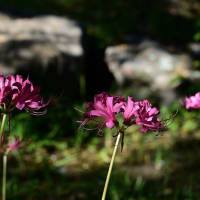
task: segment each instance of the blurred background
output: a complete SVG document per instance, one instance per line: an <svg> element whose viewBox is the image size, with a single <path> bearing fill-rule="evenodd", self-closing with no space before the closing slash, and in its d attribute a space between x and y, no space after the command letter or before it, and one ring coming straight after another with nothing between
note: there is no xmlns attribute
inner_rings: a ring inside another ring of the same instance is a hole
<svg viewBox="0 0 200 200"><path fill-rule="evenodd" d="M200 199L200 115L199 110L188 112L181 106L180 101L185 95L192 95L200 89L200 2L196 0L125 0L55 0L0 0L0 71L6 74L23 74L24 78L28 76L33 83L40 86L42 95L46 100L53 99L53 105L50 106L46 115L38 117L22 112L15 111L12 116L11 133L29 141L25 149L10 154L8 161L8 183L7 187L8 199L23 200L84 200L100 199L102 192L115 138L112 137L113 131L104 130L104 137L99 137L95 131L78 130L79 125L75 122L82 117L74 108L82 109L86 102L91 101L94 95L103 91L116 95L133 96L135 100L148 98L154 106L158 106L161 110L160 119L171 118L167 121L168 130L164 133L155 133L141 134L139 127L130 127L125 136L125 143L123 152L118 153L109 187L107 200L195 200ZM174 118L170 117L178 110L178 115Z"/></svg>

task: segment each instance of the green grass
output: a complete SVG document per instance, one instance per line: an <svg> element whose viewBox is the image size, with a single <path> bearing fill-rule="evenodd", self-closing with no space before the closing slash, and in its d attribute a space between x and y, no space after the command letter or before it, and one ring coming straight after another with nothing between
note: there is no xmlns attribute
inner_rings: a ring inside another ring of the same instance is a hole
<svg viewBox="0 0 200 200"><path fill-rule="evenodd" d="M143 134L139 133L139 128L133 126L129 128L125 136L125 144L123 152L118 152L108 191L108 195L107 199L112 200L158 200L180 200L184 199L195 200L200 199L199 184L200 170L199 172L200 158L199 148L200 142L200 135L198 121L193 120L199 116L197 112L187 112L181 109L178 116L171 123L167 132L158 136L154 133ZM105 131L104 137L97 136L95 132L86 132L82 130L69 140L54 137L50 137L35 139L22 151L10 153L8 161L8 199L41 200L66 199L88 199L100 199L115 138L112 137L111 131ZM20 123L21 118L19 117L15 123Z"/></svg>

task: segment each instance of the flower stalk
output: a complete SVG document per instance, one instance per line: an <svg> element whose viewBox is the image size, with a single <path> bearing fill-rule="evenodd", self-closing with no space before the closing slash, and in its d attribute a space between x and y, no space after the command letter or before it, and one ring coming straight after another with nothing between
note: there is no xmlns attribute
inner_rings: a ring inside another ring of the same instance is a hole
<svg viewBox="0 0 200 200"><path fill-rule="evenodd" d="M3 157L3 172L2 187L2 200L6 200L6 180L7 166L7 153L5 153Z"/></svg>
<svg viewBox="0 0 200 200"><path fill-rule="evenodd" d="M4 153L3 158L3 171L2 186L2 200L6 200L6 179L7 163L7 153ZM3 148L3 139L4 141L3 137L4 137L3 133L5 125L7 114L3 113L2 121L1 125L0 134L1 143L0 144L1 144L1 148Z"/></svg>
<svg viewBox="0 0 200 200"><path fill-rule="evenodd" d="M7 156L10 151L20 149L24 147L23 140L21 140L17 137L10 136L6 134L4 134L4 130L6 121L6 117L16 108L19 110L24 110L29 113L33 115L44 115L47 111L47 107L51 101L45 103L43 99L40 95L40 91L39 87L33 85L33 84L29 79L23 80L23 78L20 74L15 76L11 75L4 77L3 73L0 73L0 110L2 114L2 118L0 130L0 151L4 153L3 156L3 168L2 191L2 200L6 200L6 182L7 160Z"/></svg>
<svg viewBox="0 0 200 200"><path fill-rule="evenodd" d="M87 130L93 130L84 127L92 121L98 124L97 125L96 130L97 128L99 136L102 132L102 130L105 126L110 129L116 128L118 132L117 133L117 137L110 164L102 196L102 200L105 200L108 186L116 154L119 143L121 139L121 152L123 148L124 131L129 127L133 125L137 125L141 126L141 132L146 134L149 130L152 131L162 131L166 130L165 124L160 120L158 116L160 112L157 108L152 106L152 105L148 100L136 101L131 97L128 97L127 102L123 96L111 96L105 92L102 93L95 95L93 101L88 103L85 107L86 112L81 111L83 119L76 122L80 123L80 128L84 128Z"/></svg>
<svg viewBox="0 0 200 200"><path fill-rule="evenodd" d="M5 114L3 114L1 126L0 133L0 137L2 140L3 132L4 128L7 115Z"/></svg>
<svg viewBox="0 0 200 200"><path fill-rule="evenodd" d="M110 163L109 168L107 175L106 180L104 187L102 198L102 200L105 200L106 195L109 182L113 166L116 155L117 150L119 145L119 142L121 137L121 133L119 133L116 140L112 156Z"/></svg>

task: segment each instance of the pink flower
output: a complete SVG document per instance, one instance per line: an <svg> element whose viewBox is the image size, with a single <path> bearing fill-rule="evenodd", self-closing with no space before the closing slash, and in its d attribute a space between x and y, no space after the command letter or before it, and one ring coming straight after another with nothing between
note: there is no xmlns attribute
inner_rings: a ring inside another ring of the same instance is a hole
<svg viewBox="0 0 200 200"><path fill-rule="evenodd" d="M115 116L116 114L120 112L121 106L122 106L124 102L123 98L116 96L112 97L107 94L105 92L95 95L94 100L94 102L89 102L86 106L87 112L83 112L83 114L84 120L77 122L81 123L81 126L83 126L92 120L95 121L98 117L102 118L99 123L97 128L98 128L100 132L102 128L105 124L108 128L112 129L114 126L118 126L118 122Z"/></svg>
<svg viewBox="0 0 200 200"><path fill-rule="evenodd" d="M40 91L39 87L35 86L33 86L32 82L27 79L27 80L19 82L14 83L13 86L14 87L16 92L13 96L13 101L15 102L16 106L17 109L21 110L23 109L28 112L35 115L41 115L46 113L47 107L49 103L50 102L44 103L43 99L40 95L39 93ZM42 109L44 110L42 111L38 111Z"/></svg>
<svg viewBox="0 0 200 200"><path fill-rule="evenodd" d="M125 103L122 107L123 111L122 114L123 112L124 123L125 125L129 125L133 124L132 120L136 117L137 112L140 107L139 107L138 103L136 103L134 102L132 97L128 97L128 99L127 103Z"/></svg>
<svg viewBox="0 0 200 200"><path fill-rule="evenodd" d="M113 101L113 97L106 97L106 101L105 104L101 101L96 101L93 106L95 108L90 111L89 112L90 116L92 116L101 117L105 119L101 122L102 126L105 124L108 128L112 129L117 123L117 121L115 117L115 114L119 112L121 104L122 103L118 103L114 104Z"/></svg>
<svg viewBox="0 0 200 200"><path fill-rule="evenodd" d="M109 95L105 92L103 92L94 96L94 102L89 102L85 107L85 109L90 110L94 108L94 104L99 101L103 103L101 104L106 104L106 99Z"/></svg>
<svg viewBox="0 0 200 200"><path fill-rule="evenodd" d="M81 127L87 124L91 121L96 121L97 123L100 116L100 121L97 128L100 132L104 125L110 129L117 127L117 132L124 132L124 129L131 125L135 124L142 126L141 131L145 133L149 130L154 131L161 131L165 129L165 128L161 121L157 116L159 114L159 110L151 105L148 100L134 102L133 97L129 97L126 103L123 97L114 96L110 96L104 92L99 94L94 97L94 102L89 102L86 106L86 112L82 112L84 119L78 122L82 125L79 126ZM116 115L121 113L124 120L122 125L119 123L116 117Z"/></svg>
<svg viewBox="0 0 200 200"><path fill-rule="evenodd" d="M188 109L196 109L200 108L200 92L196 93L194 96L186 97L184 100L184 102L186 109L190 110Z"/></svg>
<svg viewBox="0 0 200 200"><path fill-rule="evenodd" d="M23 148L22 144L23 142L21 139L20 141L17 137L13 140L9 140L7 145L6 152L7 153L8 153L13 150L17 150Z"/></svg>
<svg viewBox="0 0 200 200"><path fill-rule="evenodd" d="M0 73L0 105L2 106L3 104L8 105L10 104L12 97L12 89L11 85L15 82L13 82L13 77L11 76L7 76L6 79L4 77L2 73Z"/></svg>
<svg viewBox="0 0 200 200"><path fill-rule="evenodd" d="M7 113L15 107L20 110L24 109L26 111L32 113L30 114L39 115L45 114L47 109L47 104L48 106L49 102L45 103L39 93L40 91L39 87L33 86L32 82L27 79L24 82L22 76L18 75L14 76L10 75L5 78L4 77L2 73L0 75L0 104L1 106L5 105L7 110L6 109Z"/></svg>
<svg viewBox="0 0 200 200"><path fill-rule="evenodd" d="M160 120L157 116L159 114L159 110L158 109L154 107L152 109L152 106L148 100L138 101L137 103L139 107L137 110L135 122L137 125L141 125L142 127L141 131L144 133L145 133L149 130L147 129L154 131L160 131L165 129L164 125L162 124Z"/></svg>

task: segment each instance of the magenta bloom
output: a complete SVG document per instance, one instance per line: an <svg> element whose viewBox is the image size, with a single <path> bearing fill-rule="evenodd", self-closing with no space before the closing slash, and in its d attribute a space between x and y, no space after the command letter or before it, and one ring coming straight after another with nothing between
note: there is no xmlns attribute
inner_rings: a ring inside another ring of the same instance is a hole
<svg viewBox="0 0 200 200"><path fill-rule="evenodd" d="M94 100L94 102L89 102L86 106L87 112L83 112L84 120L80 121L77 122L81 123L81 127L82 126L86 124L90 121L93 120L93 121L97 121L97 118L102 118L99 123L97 128L98 128L100 132L101 130L104 125L111 129L115 126L118 126L118 122L115 116L116 114L120 112L121 107L124 103L124 99L120 97L116 96L112 97L107 94L105 92L95 95Z"/></svg>
<svg viewBox="0 0 200 200"><path fill-rule="evenodd" d="M139 107L137 110L135 122L137 125L141 125L142 127L141 131L144 133L145 133L149 130L156 131L160 131L165 129L164 125L162 124L160 120L157 116L159 114L159 110L157 108L153 107L152 106L148 100L138 101L137 103Z"/></svg>
<svg viewBox="0 0 200 200"><path fill-rule="evenodd" d="M132 120L136 117L138 109L140 108L138 104L139 103L136 103L134 102L132 97L128 97L128 99L127 103L124 104L122 108L123 108L123 113L124 123L125 125L129 125L133 124L133 121Z"/></svg>
<svg viewBox="0 0 200 200"><path fill-rule="evenodd" d="M117 128L117 132L124 132L126 127L134 124L142 126L141 132L145 133L149 130L154 131L161 131L165 129L165 128L161 121L157 116L159 114L159 110L151 105L148 100L140 101L134 101L132 97L129 97L126 103L123 97L114 96L110 96L104 92L100 94L94 96L94 102L90 102L85 106L86 112L82 112L84 119L80 121L77 121L81 124L80 127L85 125L91 121L99 123L97 128L98 128L100 132L104 124L107 128L111 129L115 127ZM123 120L123 124L119 123L116 117L117 114L121 114ZM98 121L99 116L102 120Z"/></svg>
<svg viewBox="0 0 200 200"><path fill-rule="evenodd" d="M39 115L45 114L47 109L47 104L48 106L49 102L45 103L39 93L40 91L39 87L37 87L33 86L32 82L27 79L24 82L22 76L18 75L14 76L10 75L5 78L4 78L3 74L0 74L0 104L1 106L5 105L6 107L6 111L8 112L14 108L15 107L20 110L24 109L26 111L32 113L30 114Z"/></svg>
<svg viewBox="0 0 200 200"><path fill-rule="evenodd" d="M43 99L40 95L39 93L40 91L39 87L35 86L28 80L28 79L23 82L21 79L21 82L17 82L13 84L13 89L14 87L15 92L13 96L13 101L15 102L16 106L16 108L20 110L24 109L24 110L33 114L38 115L45 114L46 112L47 106L49 103L50 102L44 103ZM38 111L42 109L44 110L42 111Z"/></svg>
<svg viewBox="0 0 200 200"><path fill-rule="evenodd" d="M106 104L106 100L109 95L105 92L103 92L94 96L94 102L89 102L85 107L85 109L89 110L94 109L94 104L99 101L103 103L102 104L106 105L104 104Z"/></svg>
<svg viewBox="0 0 200 200"><path fill-rule="evenodd" d="M93 105L93 107L95 108L88 112L90 116L102 117L104 119L101 123L101 127L102 126L105 124L108 128L112 129L115 125L117 122L116 117L115 119L115 114L119 112L121 104L122 103L118 103L114 104L113 101L113 97L106 97L106 101L105 104L100 101L96 101Z"/></svg>
<svg viewBox="0 0 200 200"><path fill-rule="evenodd" d="M23 142L23 141L18 139L18 137L13 138L15 139L11 138L7 141L9 142L6 142L6 139L5 135L3 133L1 140L1 151L4 151L5 148L5 152L8 153L13 150L17 150L22 148L24 147ZM8 145L4 144L7 143L7 144ZM6 145L6 147L4 146Z"/></svg>
<svg viewBox="0 0 200 200"><path fill-rule="evenodd" d="M7 145L6 152L7 153L8 153L13 150L17 150L23 148L23 144L22 146L23 141L18 139L17 137L13 140L9 140Z"/></svg>
<svg viewBox="0 0 200 200"><path fill-rule="evenodd" d="M12 76L7 76L6 79L4 77L2 73L0 73L0 105L4 105L2 104L8 105L10 104L12 96L12 88L11 86L14 82L12 78Z"/></svg>
<svg viewBox="0 0 200 200"><path fill-rule="evenodd" d="M199 109L200 107L200 92L196 93L194 96L186 97L184 100L184 102L186 109L190 110L188 109Z"/></svg>

